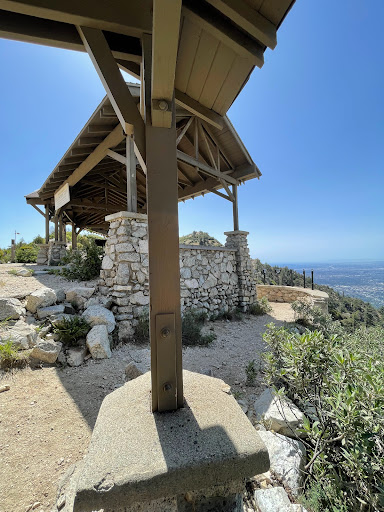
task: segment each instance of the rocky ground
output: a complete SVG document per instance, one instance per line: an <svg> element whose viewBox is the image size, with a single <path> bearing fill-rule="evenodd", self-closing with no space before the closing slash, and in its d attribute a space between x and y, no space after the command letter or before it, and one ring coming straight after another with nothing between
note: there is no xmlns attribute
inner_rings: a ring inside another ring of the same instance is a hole
<svg viewBox="0 0 384 512"><path fill-rule="evenodd" d="M80 367L42 367L30 368L0 375L0 387L6 383L11 388L0 395L0 512L25 512L32 510L48 512L54 509L58 482L66 470L75 462L81 459L86 451L99 408L104 397L125 382L125 369L132 360L141 371L149 370L149 347L126 344L114 350L111 358L99 360L89 359ZM293 311L288 304L273 304L273 311L267 316L246 318L238 322L220 321L206 324L205 329L214 331L218 338L208 347L189 347L183 349L183 366L190 370L210 374L223 380L230 384L244 411L252 418L254 401L264 388L259 371L254 386L247 386L245 368L250 361L255 360L255 368L260 369L260 355L265 349L262 337L266 324L273 321L278 324L293 320ZM16 277L3 272L6 265L2 265L0 280L5 279L5 290L15 292L10 296L22 298L43 285L56 290L70 288L74 285L50 274L36 277ZM20 280L27 280L26 284L18 284ZM4 296L0 285L0 296Z"/></svg>

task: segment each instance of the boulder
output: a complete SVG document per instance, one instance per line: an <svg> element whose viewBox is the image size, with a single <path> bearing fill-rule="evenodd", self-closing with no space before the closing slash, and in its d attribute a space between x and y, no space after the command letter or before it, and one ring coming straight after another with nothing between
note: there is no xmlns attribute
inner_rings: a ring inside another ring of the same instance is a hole
<svg viewBox="0 0 384 512"><path fill-rule="evenodd" d="M2 336L3 339L11 339L14 343L15 347L20 350L24 350L35 346L38 336L35 327L28 324L22 320L19 320L11 329L6 331Z"/></svg>
<svg viewBox="0 0 384 512"><path fill-rule="evenodd" d="M50 306L43 308L38 308L36 312L37 316L40 320L52 315L57 315L63 313L65 309L64 305L53 305L55 306Z"/></svg>
<svg viewBox="0 0 384 512"><path fill-rule="evenodd" d="M262 489L257 489L254 493L254 499L258 508L259 512L291 512L291 503L287 494L283 487L272 487L274 488Z"/></svg>
<svg viewBox="0 0 384 512"><path fill-rule="evenodd" d="M270 460L270 470L280 476L285 483L291 490L293 495L298 496L301 491L306 452L304 445L300 442L284 436L267 431L257 431L267 448Z"/></svg>
<svg viewBox="0 0 384 512"><path fill-rule="evenodd" d="M111 358L111 352L108 334L107 327L104 323L100 325L96 325L91 329L87 335L86 342L88 348L91 354L92 358L97 359Z"/></svg>
<svg viewBox="0 0 384 512"><path fill-rule="evenodd" d="M86 301L92 296L95 291L95 287L74 287L66 292L66 300L71 303L73 303L77 306L81 308L85 306Z"/></svg>
<svg viewBox="0 0 384 512"><path fill-rule="evenodd" d="M87 353L87 348L85 347L78 347L74 348L70 348L67 352L66 361L67 359L67 364L70 366L76 367L81 365L84 361L85 357Z"/></svg>
<svg viewBox="0 0 384 512"><path fill-rule="evenodd" d="M21 315L25 315L26 311L19 300L14 298L0 298L0 322L9 318L12 319L19 319Z"/></svg>
<svg viewBox="0 0 384 512"><path fill-rule="evenodd" d="M16 276L25 277L31 277L33 275L33 271L31 270L26 269L24 268L20 268L22 269L17 269L15 274Z"/></svg>
<svg viewBox="0 0 384 512"><path fill-rule="evenodd" d="M125 380L128 381L132 380L142 375L143 374L132 361L127 366L125 370Z"/></svg>
<svg viewBox="0 0 384 512"><path fill-rule="evenodd" d="M33 349L30 355L31 358L34 358L47 363L53 363L56 361L61 350L62 344L58 342L47 340L43 340L39 339L36 345Z"/></svg>
<svg viewBox="0 0 384 512"><path fill-rule="evenodd" d="M50 306L56 303L57 298L56 294L54 290L49 288L42 288L37 290L27 297L26 307L28 311L33 312L31 313L36 313L37 309L45 307Z"/></svg>
<svg viewBox="0 0 384 512"><path fill-rule="evenodd" d="M255 414L258 421L264 421L267 428L286 436L291 437L295 435L301 435L301 433L297 430L302 427L302 423L305 415L288 399L277 397L272 389L267 388L254 403Z"/></svg>
<svg viewBox="0 0 384 512"><path fill-rule="evenodd" d="M106 325L108 333L111 333L114 329L116 324L115 319L113 313L109 310L100 305L94 305L96 306L91 306L86 309L82 315L82 316L92 327L98 325Z"/></svg>
<svg viewBox="0 0 384 512"><path fill-rule="evenodd" d="M59 289L54 292L56 292L57 302L64 302L66 298L66 293L64 289Z"/></svg>

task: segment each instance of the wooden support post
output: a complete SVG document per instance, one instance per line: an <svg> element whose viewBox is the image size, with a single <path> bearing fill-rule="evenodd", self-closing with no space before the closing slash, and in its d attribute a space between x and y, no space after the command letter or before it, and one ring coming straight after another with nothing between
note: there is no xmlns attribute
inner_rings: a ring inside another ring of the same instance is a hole
<svg viewBox="0 0 384 512"><path fill-rule="evenodd" d="M49 206L47 205L45 205L45 243L48 244L49 242Z"/></svg>
<svg viewBox="0 0 384 512"><path fill-rule="evenodd" d="M149 259L150 311L151 360L152 382L152 411L165 411L177 409L183 405L180 292L178 209L177 165L175 148L176 144L176 131L174 121L172 129L147 126L146 134L147 142L147 195Z"/></svg>
<svg viewBox="0 0 384 512"><path fill-rule="evenodd" d="M72 222L72 250L76 250L77 248L77 239L76 228L74 222Z"/></svg>
<svg viewBox="0 0 384 512"><path fill-rule="evenodd" d="M58 241L59 233L59 221L58 214L56 211L54 219L55 225L55 239L56 243Z"/></svg>
<svg viewBox="0 0 384 512"><path fill-rule="evenodd" d="M126 136L126 162L127 184L127 212L137 212L137 195L136 172L136 159L134 151L134 144L132 136Z"/></svg>
<svg viewBox="0 0 384 512"><path fill-rule="evenodd" d="M147 171L147 202L148 224L149 260L151 364L152 388L152 411L171 411L183 406L182 355L181 332L180 284L179 255L178 208L178 178L176 148L175 105L172 99L172 128L156 127L151 126L151 37L146 35L143 39L143 71L145 103Z"/></svg>
<svg viewBox="0 0 384 512"><path fill-rule="evenodd" d="M237 185L232 185L233 204L233 217L234 227L234 231L238 231L239 229L238 209L238 202Z"/></svg>

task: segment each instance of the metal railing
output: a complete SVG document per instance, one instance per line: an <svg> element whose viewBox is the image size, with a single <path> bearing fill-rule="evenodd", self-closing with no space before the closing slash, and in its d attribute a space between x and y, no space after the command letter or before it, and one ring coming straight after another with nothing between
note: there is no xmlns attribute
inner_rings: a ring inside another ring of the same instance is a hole
<svg viewBox="0 0 384 512"><path fill-rule="evenodd" d="M272 269L272 273L273 271L277 276L276 282L277 280L278 282L281 287L282 283L282 280L281 269ZM293 270L289 268L290 278L290 284L285 285L287 286L294 286L293 279ZM311 288L313 291L314 287L314 271L315 270L311 269ZM266 284L266 279L267 271L264 267L264 269L262 269L263 277L263 284ZM307 270L303 269L303 276L304 288L306 288L306 271Z"/></svg>

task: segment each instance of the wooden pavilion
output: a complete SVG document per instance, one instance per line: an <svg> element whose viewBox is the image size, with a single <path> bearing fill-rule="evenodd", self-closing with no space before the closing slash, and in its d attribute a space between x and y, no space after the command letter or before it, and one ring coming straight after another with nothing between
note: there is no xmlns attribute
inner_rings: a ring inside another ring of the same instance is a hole
<svg viewBox="0 0 384 512"><path fill-rule="evenodd" d="M49 237L49 220L54 220L58 239L62 233L59 227L69 222L72 226L72 245L76 246L76 234L85 229L107 234L109 225L105 220L105 216L125 210L147 213L146 187L146 167L134 154L132 166L137 170L130 176L131 161L127 157L126 137L107 95L100 104L60 161L39 190L26 196L26 201L46 217L46 241ZM227 116L217 120L213 117L203 118L188 110L183 106L176 104L176 128L178 200L182 201L212 192L233 203L234 221L234 230L238 229L237 198L236 187L247 180L262 176L232 125ZM70 200L56 211L55 200L67 186L70 191ZM139 107L140 95L140 85L131 83L127 85L132 96ZM45 207L45 211L40 210L39 206Z"/></svg>
<svg viewBox="0 0 384 512"><path fill-rule="evenodd" d="M146 208L148 216L152 401L152 411L174 410L183 406L178 220L178 201L184 185L186 194L194 193L186 188L192 186L178 169L187 171L180 161L190 166L186 173L198 193L208 187L215 189L219 177L230 198L229 184L235 187L232 191L234 198L239 180L243 178L240 170L233 170L220 151L218 155L213 153L213 142L207 142L205 170L198 154L188 155L186 145L178 152L177 141L186 125L177 129L176 104L193 114L198 122L187 129L201 131L201 138L208 137L207 126L214 135L228 127L225 115L248 79L255 66L263 67L265 49L276 47L276 32L295 0L145 0L124 2L120 0L0 0L0 37L88 52L105 88L112 108L120 124L101 143L96 154L92 153L77 167L78 175L93 161L91 168L100 163L109 150L122 157L115 147L123 142L126 148L128 204L132 208L144 206L142 194L137 195L137 183L144 183L141 176L135 184L136 156L146 177ZM140 79L140 108L120 72L119 67ZM57 198L56 209L70 201L69 186ZM83 155L84 147L71 148L71 159ZM205 183L196 185L196 174L204 175ZM46 182L43 198L53 191Z"/></svg>

